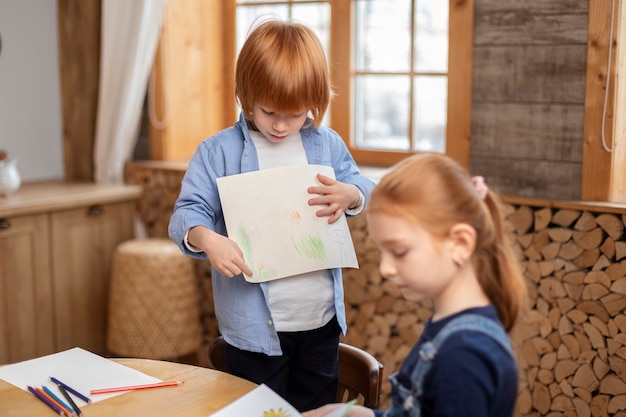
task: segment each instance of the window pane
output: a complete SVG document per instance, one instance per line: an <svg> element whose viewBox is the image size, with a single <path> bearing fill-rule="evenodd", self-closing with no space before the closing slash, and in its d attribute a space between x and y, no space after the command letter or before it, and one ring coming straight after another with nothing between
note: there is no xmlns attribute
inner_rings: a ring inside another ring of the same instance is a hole
<svg viewBox="0 0 626 417"><path fill-rule="evenodd" d="M294 20L302 23L314 30L322 43L325 50L328 54L330 38L330 6L328 2L318 3L295 4L290 7L288 4L279 4L252 6L241 6L236 8L237 22L237 38L236 42L237 54L243 44L252 25L255 25L269 18L276 18L282 20Z"/></svg>
<svg viewBox="0 0 626 417"><path fill-rule="evenodd" d="M266 3L269 1L267 0L237 0L237 5L251 4L258 3ZM291 2L294 3L303 2L307 2L316 1L314 0L286 0L282 2L285 3ZM278 0L274 2L278 2L281 0ZM275 0L270 0L273 1Z"/></svg>
<svg viewBox="0 0 626 417"><path fill-rule="evenodd" d="M391 150L409 150L408 132L410 80L409 76L357 76L355 82L355 143L357 147Z"/></svg>
<svg viewBox="0 0 626 417"><path fill-rule="evenodd" d="M329 56L330 38L330 3L317 3L315 4L292 5L292 19L301 23L307 26L313 30L319 38L326 53L328 62L330 62ZM327 127L331 124L330 109L326 112L321 124Z"/></svg>
<svg viewBox="0 0 626 417"><path fill-rule="evenodd" d="M413 150L426 151L445 152L445 132L447 108L447 78L443 76L419 76L415 78L415 83L413 139Z"/></svg>
<svg viewBox="0 0 626 417"><path fill-rule="evenodd" d="M319 4L305 4L292 6L292 19L305 25L313 30L319 38L326 52L327 58L328 58L330 39L330 5L327 3L321 3Z"/></svg>
<svg viewBox="0 0 626 417"><path fill-rule="evenodd" d="M236 12L236 23L237 27L236 32L236 54L238 54L253 24L256 26L258 23L269 18L277 18L285 21L289 15L289 7L286 5L262 5L260 6L255 6L237 7Z"/></svg>
<svg viewBox="0 0 626 417"><path fill-rule="evenodd" d="M399 71L410 71L410 42L411 38L410 25L410 0L356 0L356 28L355 32L356 64L356 71L384 71L388 72Z"/></svg>
<svg viewBox="0 0 626 417"><path fill-rule="evenodd" d="M436 72L443 73L447 72L448 58L448 1L434 0L420 0L416 2L417 6L415 10L416 32L415 49L416 72Z"/></svg>

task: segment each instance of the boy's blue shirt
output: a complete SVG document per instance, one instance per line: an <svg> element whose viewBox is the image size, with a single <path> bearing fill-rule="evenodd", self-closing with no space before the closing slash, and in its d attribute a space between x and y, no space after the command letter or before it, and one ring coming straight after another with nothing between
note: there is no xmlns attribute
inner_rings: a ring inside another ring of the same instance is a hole
<svg viewBox="0 0 626 417"><path fill-rule="evenodd" d="M257 152L248 131L245 117L242 113L238 122L233 126L219 132L201 143L192 157L182 183L181 191L171 216L168 231L170 237L186 255L201 259L207 259L205 252L197 253L188 250L184 243L184 236L192 226L203 225L222 235L227 236L225 223L216 183L216 178L259 170ZM212 267L213 298L220 331L228 343L240 349L274 355L282 355L279 339L271 319L268 301L267 283L247 283L242 275L230 278L224 276ZM337 180L357 186L365 198L365 205L374 186L372 181L360 175L359 169L340 136L329 128L313 126L301 129L302 141L309 164L332 166ZM333 280L337 319L344 335L347 328L341 268L329 270Z"/></svg>

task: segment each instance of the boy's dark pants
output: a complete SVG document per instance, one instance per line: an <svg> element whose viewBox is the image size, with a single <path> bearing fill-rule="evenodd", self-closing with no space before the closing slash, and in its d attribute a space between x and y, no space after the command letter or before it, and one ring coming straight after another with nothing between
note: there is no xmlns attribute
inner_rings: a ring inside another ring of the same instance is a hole
<svg viewBox="0 0 626 417"><path fill-rule="evenodd" d="M319 329L297 332L278 332L283 356L269 356L265 354L241 350L230 345L226 347L226 357L229 373L236 375L259 384L264 383L280 395L301 412L316 408L326 404L336 402L338 375L338 348L340 329L335 316L329 323Z"/></svg>

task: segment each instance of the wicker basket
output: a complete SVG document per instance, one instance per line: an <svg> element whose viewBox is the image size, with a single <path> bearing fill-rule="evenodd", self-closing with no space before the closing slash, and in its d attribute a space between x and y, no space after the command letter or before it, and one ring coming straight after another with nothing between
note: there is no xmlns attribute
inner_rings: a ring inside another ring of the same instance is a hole
<svg viewBox="0 0 626 417"><path fill-rule="evenodd" d="M107 348L112 355L153 359L171 359L199 351L201 344L201 332L199 306L199 292L196 285L192 260L184 255L170 239L150 238L130 240L122 243L117 247L113 258L108 317Z"/></svg>

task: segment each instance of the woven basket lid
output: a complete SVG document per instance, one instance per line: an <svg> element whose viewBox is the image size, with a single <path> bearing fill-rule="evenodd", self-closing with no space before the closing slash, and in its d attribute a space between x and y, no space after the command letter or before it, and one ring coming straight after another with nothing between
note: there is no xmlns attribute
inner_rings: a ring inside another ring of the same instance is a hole
<svg viewBox="0 0 626 417"><path fill-rule="evenodd" d="M177 246L169 239L148 238L126 241L117 246L113 259L109 304L107 346L112 353L125 356L155 359L164 359L183 356L199 349L201 342L199 299L199 291L196 284L192 259L183 254Z"/></svg>

